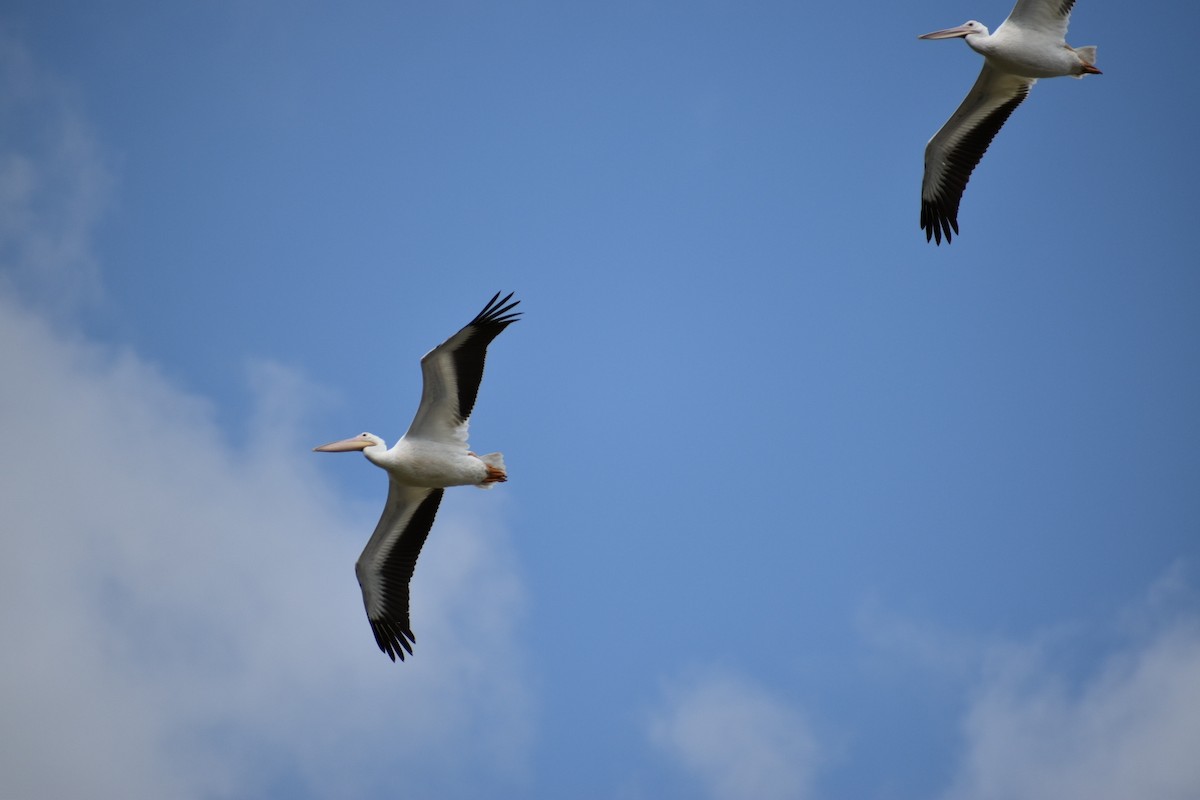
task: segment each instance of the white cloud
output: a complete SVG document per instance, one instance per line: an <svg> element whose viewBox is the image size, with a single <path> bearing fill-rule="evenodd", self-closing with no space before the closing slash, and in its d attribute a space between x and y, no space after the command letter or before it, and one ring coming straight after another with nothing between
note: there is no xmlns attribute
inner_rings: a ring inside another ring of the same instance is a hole
<svg viewBox="0 0 1200 800"><path fill-rule="evenodd" d="M1148 612L1156 611L1162 619L1164 583L1159 583L1142 613L1133 614L1143 635L1139 639L1105 656L1084 680L1072 683L1065 674L1050 667L1043 647L1005 647L993 653L984 679L976 691L964 721L966 753L947 800L1027 800L1061 798L1171 800L1200 797L1200 761L1196 756L1200 738L1200 619L1195 614L1178 616L1147 631ZM1179 574L1173 573L1166 582L1176 582Z"/></svg>
<svg viewBox="0 0 1200 800"><path fill-rule="evenodd" d="M378 491L368 503L338 498L317 470L324 467L297 433L314 389L297 371L265 361L250 364L250 382L258 407L243 446L215 423L212 402L180 390L137 354L89 342L70 330L71 309L81 300L53 287L97 287L90 235L103 205L104 172L68 95L40 77L21 48L0 40L0 111L27 110L39 120L25 141L0 137L0 505L2 511L0 577L0 797L254 797L272 791L283 796L477 796L524 785L532 735L531 706L515 632L524 600L501 519L504 495L451 491L424 551L414 585L413 614L418 653L405 664L393 664L377 650L361 605L352 565L375 522L386 491L384 476L364 462L361 477Z"/></svg>
<svg viewBox="0 0 1200 800"><path fill-rule="evenodd" d="M820 758L816 741L803 717L783 701L750 682L728 675L709 675L669 690L662 708L653 715L649 727L650 739L696 778L708 795L715 798L797 799L809 796L813 774Z"/></svg>

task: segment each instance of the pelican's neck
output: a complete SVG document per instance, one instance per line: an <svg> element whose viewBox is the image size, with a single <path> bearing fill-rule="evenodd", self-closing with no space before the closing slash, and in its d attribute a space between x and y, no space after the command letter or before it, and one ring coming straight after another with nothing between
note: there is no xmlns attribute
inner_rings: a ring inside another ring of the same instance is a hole
<svg viewBox="0 0 1200 800"><path fill-rule="evenodd" d="M377 466L386 469L391 462L391 451L387 448L386 444L382 440L363 449L362 453L367 459Z"/></svg>
<svg viewBox="0 0 1200 800"><path fill-rule="evenodd" d="M980 32L975 33L971 33L965 36L964 40L971 49L980 54L986 56L992 51L993 39L987 28L983 28Z"/></svg>
<svg viewBox="0 0 1200 800"><path fill-rule="evenodd" d="M979 26L979 30L972 32L961 38L973 50L980 55L988 55L994 51L996 41L996 34L1001 31L998 27L995 34L988 30L988 26L977 22Z"/></svg>

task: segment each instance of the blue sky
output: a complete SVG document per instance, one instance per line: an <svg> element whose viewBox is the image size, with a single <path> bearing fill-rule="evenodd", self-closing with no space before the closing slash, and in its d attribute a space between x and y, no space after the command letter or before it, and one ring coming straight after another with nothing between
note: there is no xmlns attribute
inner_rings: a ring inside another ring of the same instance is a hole
<svg viewBox="0 0 1200 800"><path fill-rule="evenodd" d="M323 798L364 796L676 798L1180 798L1200 795L1200 322L1200 277L1193 242L1200 120L1189 48L1164 36L1200 22L1191 6L1080 1L1068 40L1097 46L1102 77L1040 81L972 176L953 245L933 248L917 227L923 147L975 81L980 59L961 42L917 42L916 35L976 18L994 28L1009 12L1008 0L917 4L557 3L7 3L0 11L0 402L3 525L0 794L14 796ZM359 457L311 454L311 446L369 429L391 441L406 430L420 393L418 357L470 319L496 290L516 291L526 316L493 344L471 431L475 450L504 450L511 481L493 492L449 491L412 585L416 657L394 665L374 647L351 568L383 505L385 477Z"/></svg>

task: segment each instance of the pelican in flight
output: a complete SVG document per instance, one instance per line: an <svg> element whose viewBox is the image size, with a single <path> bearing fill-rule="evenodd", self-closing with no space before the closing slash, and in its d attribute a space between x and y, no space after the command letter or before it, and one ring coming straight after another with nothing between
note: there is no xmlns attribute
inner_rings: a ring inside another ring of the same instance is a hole
<svg viewBox="0 0 1200 800"><path fill-rule="evenodd" d="M421 548L427 539L446 486L472 485L486 490L508 479L501 452L477 455L468 448L468 422L481 383L487 347L521 312L509 313L520 301L509 302L512 292L501 300L498 292L472 321L421 359L423 386L421 401L407 433L389 450L381 437L366 432L354 437L313 448L319 452L361 451L370 462L388 471L389 493L381 518L355 566L366 610L378 647L394 661L412 653L413 636L409 616L409 586Z"/></svg>
<svg viewBox="0 0 1200 800"><path fill-rule="evenodd" d="M920 39L964 38L968 46L986 58L978 79L958 109L926 145L920 223L928 241L933 238L939 246L944 235L948 244L959 232L957 217L960 201L970 176L1009 115L1025 99L1036 79L1064 76L1080 78L1085 74L1102 74L1095 66L1096 46L1072 48L1064 41L1074 0L1018 0L1011 14L994 33L974 19L959 26L922 35Z"/></svg>

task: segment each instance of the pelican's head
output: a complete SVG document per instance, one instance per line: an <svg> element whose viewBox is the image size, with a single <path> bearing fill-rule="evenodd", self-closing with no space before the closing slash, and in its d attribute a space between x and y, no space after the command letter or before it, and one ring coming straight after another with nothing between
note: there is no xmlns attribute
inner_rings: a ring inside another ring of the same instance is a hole
<svg viewBox="0 0 1200 800"><path fill-rule="evenodd" d="M375 446L386 448L383 439L369 432L365 432L348 439L337 441L313 448L314 452L335 452L362 451Z"/></svg>
<svg viewBox="0 0 1200 800"><path fill-rule="evenodd" d="M936 39L963 38L977 34L984 36L989 35L988 28L978 21L970 20L956 27L932 32L919 36L918 39Z"/></svg>

